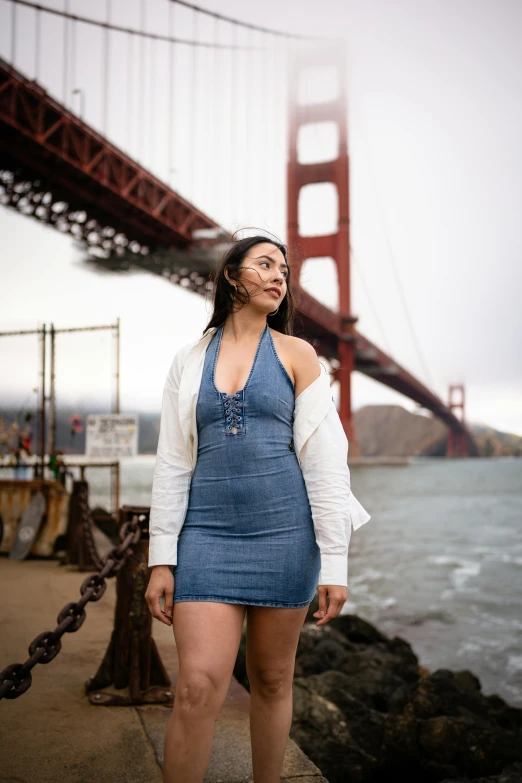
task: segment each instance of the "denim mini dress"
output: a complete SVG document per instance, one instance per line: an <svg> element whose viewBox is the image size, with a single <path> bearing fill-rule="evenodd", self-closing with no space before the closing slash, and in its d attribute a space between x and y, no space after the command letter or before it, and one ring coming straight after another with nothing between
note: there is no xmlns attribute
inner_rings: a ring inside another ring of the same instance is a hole
<svg viewBox="0 0 522 783"><path fill-rule="evenodd" d="M185 518L178 540L177 564L171 568L174 576L174 601L209 601L277 607L304 607L312 601L318 585L320 566L320 550L315 537L312 513L303 476L293 445L294 389L291 379L278 357L268 323L260 337L249 376L243 389L231 394L221 392L215 385L215 371L223 327L218 328L207 347L196 408L198 449Z"/></svg>

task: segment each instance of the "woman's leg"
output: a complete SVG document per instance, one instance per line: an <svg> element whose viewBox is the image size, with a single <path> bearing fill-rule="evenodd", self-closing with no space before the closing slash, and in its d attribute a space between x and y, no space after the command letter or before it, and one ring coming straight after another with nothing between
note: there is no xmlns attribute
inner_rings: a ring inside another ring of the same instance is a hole
<svg viewBox="0 0 522 783"><path fill-rule="evenodd" d="M284 608L247 606L247 642L246 665L250 688L250 728L254 777L255 783L279 783L287 741L292 721L292 685L298 640L309 606L298 608Z"/></svg>
<svg viewBox="0 0 522 783"><path fill-rule="evenodd" d="M203 783L210 759L216 717L227 694L238 651L246 605L199 601L174 602L173 611L173 628L179 659L179 675L176 687L173 711L167 725L164 747L163 783Z"/></svg>

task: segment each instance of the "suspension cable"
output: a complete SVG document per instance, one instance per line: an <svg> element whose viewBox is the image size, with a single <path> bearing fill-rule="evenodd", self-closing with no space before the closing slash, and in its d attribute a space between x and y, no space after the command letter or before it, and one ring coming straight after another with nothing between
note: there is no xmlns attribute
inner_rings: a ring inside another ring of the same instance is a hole
<svg viewBox="0 0 522 783"><path fill-rule="evenodd" d="M214 42L198 41L139 30L115 24L92 19L45 6L41 5L30 0L3 0L13 4L12 28L16 30L16 18L14 12L17 5L26 7L52 15L82 23L107 30L133 34L140 37L169 42L178 44L213 49L216 45ZM228 49L233 47L226 44L220 44L218 48ZM14 54L14 37L12 34L12 57ZM243 47L235 47L239 49Z"/></svg>
<svg viewBox="0 0 522 783"><path fill-rule="evenodd" d="M394 353L391 348L391 346L379 315L378 310L375 306L366 279L364 275L362 266L358 262L354 254L352 245L350 243L350 256L355 268L357 271L361 281L371 310L378 327L381 337L383 343L390 356Z"/></svg>
<svg viewBox="0 0 522 783"><path fill-rule="evenodd" d="M17 32L16 27L16 7L14 4L11 9L11 62L14 66L16 58L16 36Z"/></svg>
<svg viewBox="0 0 522 783"><path fill-rule="evenodd" d="M373 182L374 189L379 207L384 236L388 251L388 256L394 277L400 300L409 331L418 359L423 370L425 379L428 385L435 389L435 385L425 359L404 290L400 274L392 246L387 222L375 176L372 160L370 154L368 136L363 118L362 120L363 128L363 135L365 139L367 151L367 159Z"/></svg>
<svg viewBox="0 0 522 783"><path fill-rule="evenodd" d="M108 95L109 91L111 63L110 52L109 27L104 27L103 50L103 57L102 80L101 86L102 92L102 126L104 135L106 136L108 124L109 100ZM105 8L107 24L110 24L111 12L111 0L106 0L106 8Z"/></svg>
<svg viewBox="0 0 522 783"><path fill-rule="evenodd" d="M133 129L134 125L133 120L133 105L134 107L132 84L133 86L134 62L134 40L132 34L128 34L126 39L127 41L127 81L126 85L127 133L127 151L130 156L133 148L134 136Z"/></svg>
<svg viewBox="0 0 522 783"><path fill-rule="evenodd" d="M315 40L313 41L326 40L316 37L290 33L260 26L242 21L231 17L226 16L214 11L209 10L183 0L171 0L169 1L190 9L197 12L210 16L218 20L227 22L236 26L250 29L256 31L290 39Z"/></svg>
<svg viewBox="0 0 522 783"><path fill-rule="evenodd" d="M35 77L38 81L40 73L40 50L41 28L41 12L37 11L36 15L35 26L35 33L34 56L34 67Z"/></svg>
<svg viewBox="0 0 522 783"><path fill-rule="evenodd" d="M171 42L169 45L168 58L168 107L167 142L168 164L168 182L171 188L173 185L174 155L174 114L175 110L174 89L175 74L174 65L174 47ZM168 26L170 36L175 28L174 19L174 5L170 5L169 9Z"/></svg>
<svg viewBox="0 0 522 783"><path fill-rule="evenodd" d="M139 80L138 121L138 142L137 147L139 160L143 161L145 145L144 140L144 131L145 112L143 109L145 101L145 66L146 62L145 55L145 38L143 35L140 40L139 55ZM140 5L140 22L143 31L145 27L146 12L145 9L145 0L141 0Z"/></svg>
<svg viewBox="0 0 522 783"><path fill-rule="evenodd" d="M64 45L63 48L63 63L62 86L62 102L65 106L70 105L68 88L69 66L69 19L64 17L63 40ZM64 10L67 14L69 5L69 0L64 0Z"/></svg>

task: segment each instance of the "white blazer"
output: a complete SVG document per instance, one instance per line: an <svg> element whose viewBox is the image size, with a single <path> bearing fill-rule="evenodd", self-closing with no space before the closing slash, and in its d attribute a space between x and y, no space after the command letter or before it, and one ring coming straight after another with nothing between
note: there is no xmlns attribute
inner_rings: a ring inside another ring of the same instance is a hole
<svg viewBox="0 0 522 783"><path fill-rule="evenodd" d="M371 518L351 492L348 462L348 441L333 399L328 374L321 364L321 374L295 398L293 429L293 444L303 475L311 508L316 540L320 550L321 565L318 585L348 585L348 548L352 528L356 530ZM206 348L217 328L211 328L203 337L182 346L175 355L164 386L158 447L153 480L149 527L149 565L175 565L177 561L177 543L187 510L191 481L197 460L198 442L196 419L196 406L203 370Z"/></svg>

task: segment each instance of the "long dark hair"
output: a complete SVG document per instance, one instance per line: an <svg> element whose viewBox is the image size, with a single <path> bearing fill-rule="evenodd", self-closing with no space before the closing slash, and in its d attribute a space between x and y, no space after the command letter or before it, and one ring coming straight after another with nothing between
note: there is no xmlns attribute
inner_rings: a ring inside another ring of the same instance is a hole
<svg viewBox="0 0 522 783"><path fill-rule="evenodd" d="M288 264L288 254L287 247L281 242L262 235L256 235L234 241L209 279L214 282L213 303L213 313L203 332L203 336L210 328L221 326L234 308L234 299L238 300L243 306L249 303L250 297L248 291L239 278L240 273L239 269L243 260L249 251L255 246L262 243L270 243L279 249ZM289 267L287 281L287 292L274 315L267 315L267 321L269 326L284 334L293 334L293 324L295 308L291 288L291 271ZM237 281L237 291L227 279L224 272L226 268L231 280Z"/></svg>

